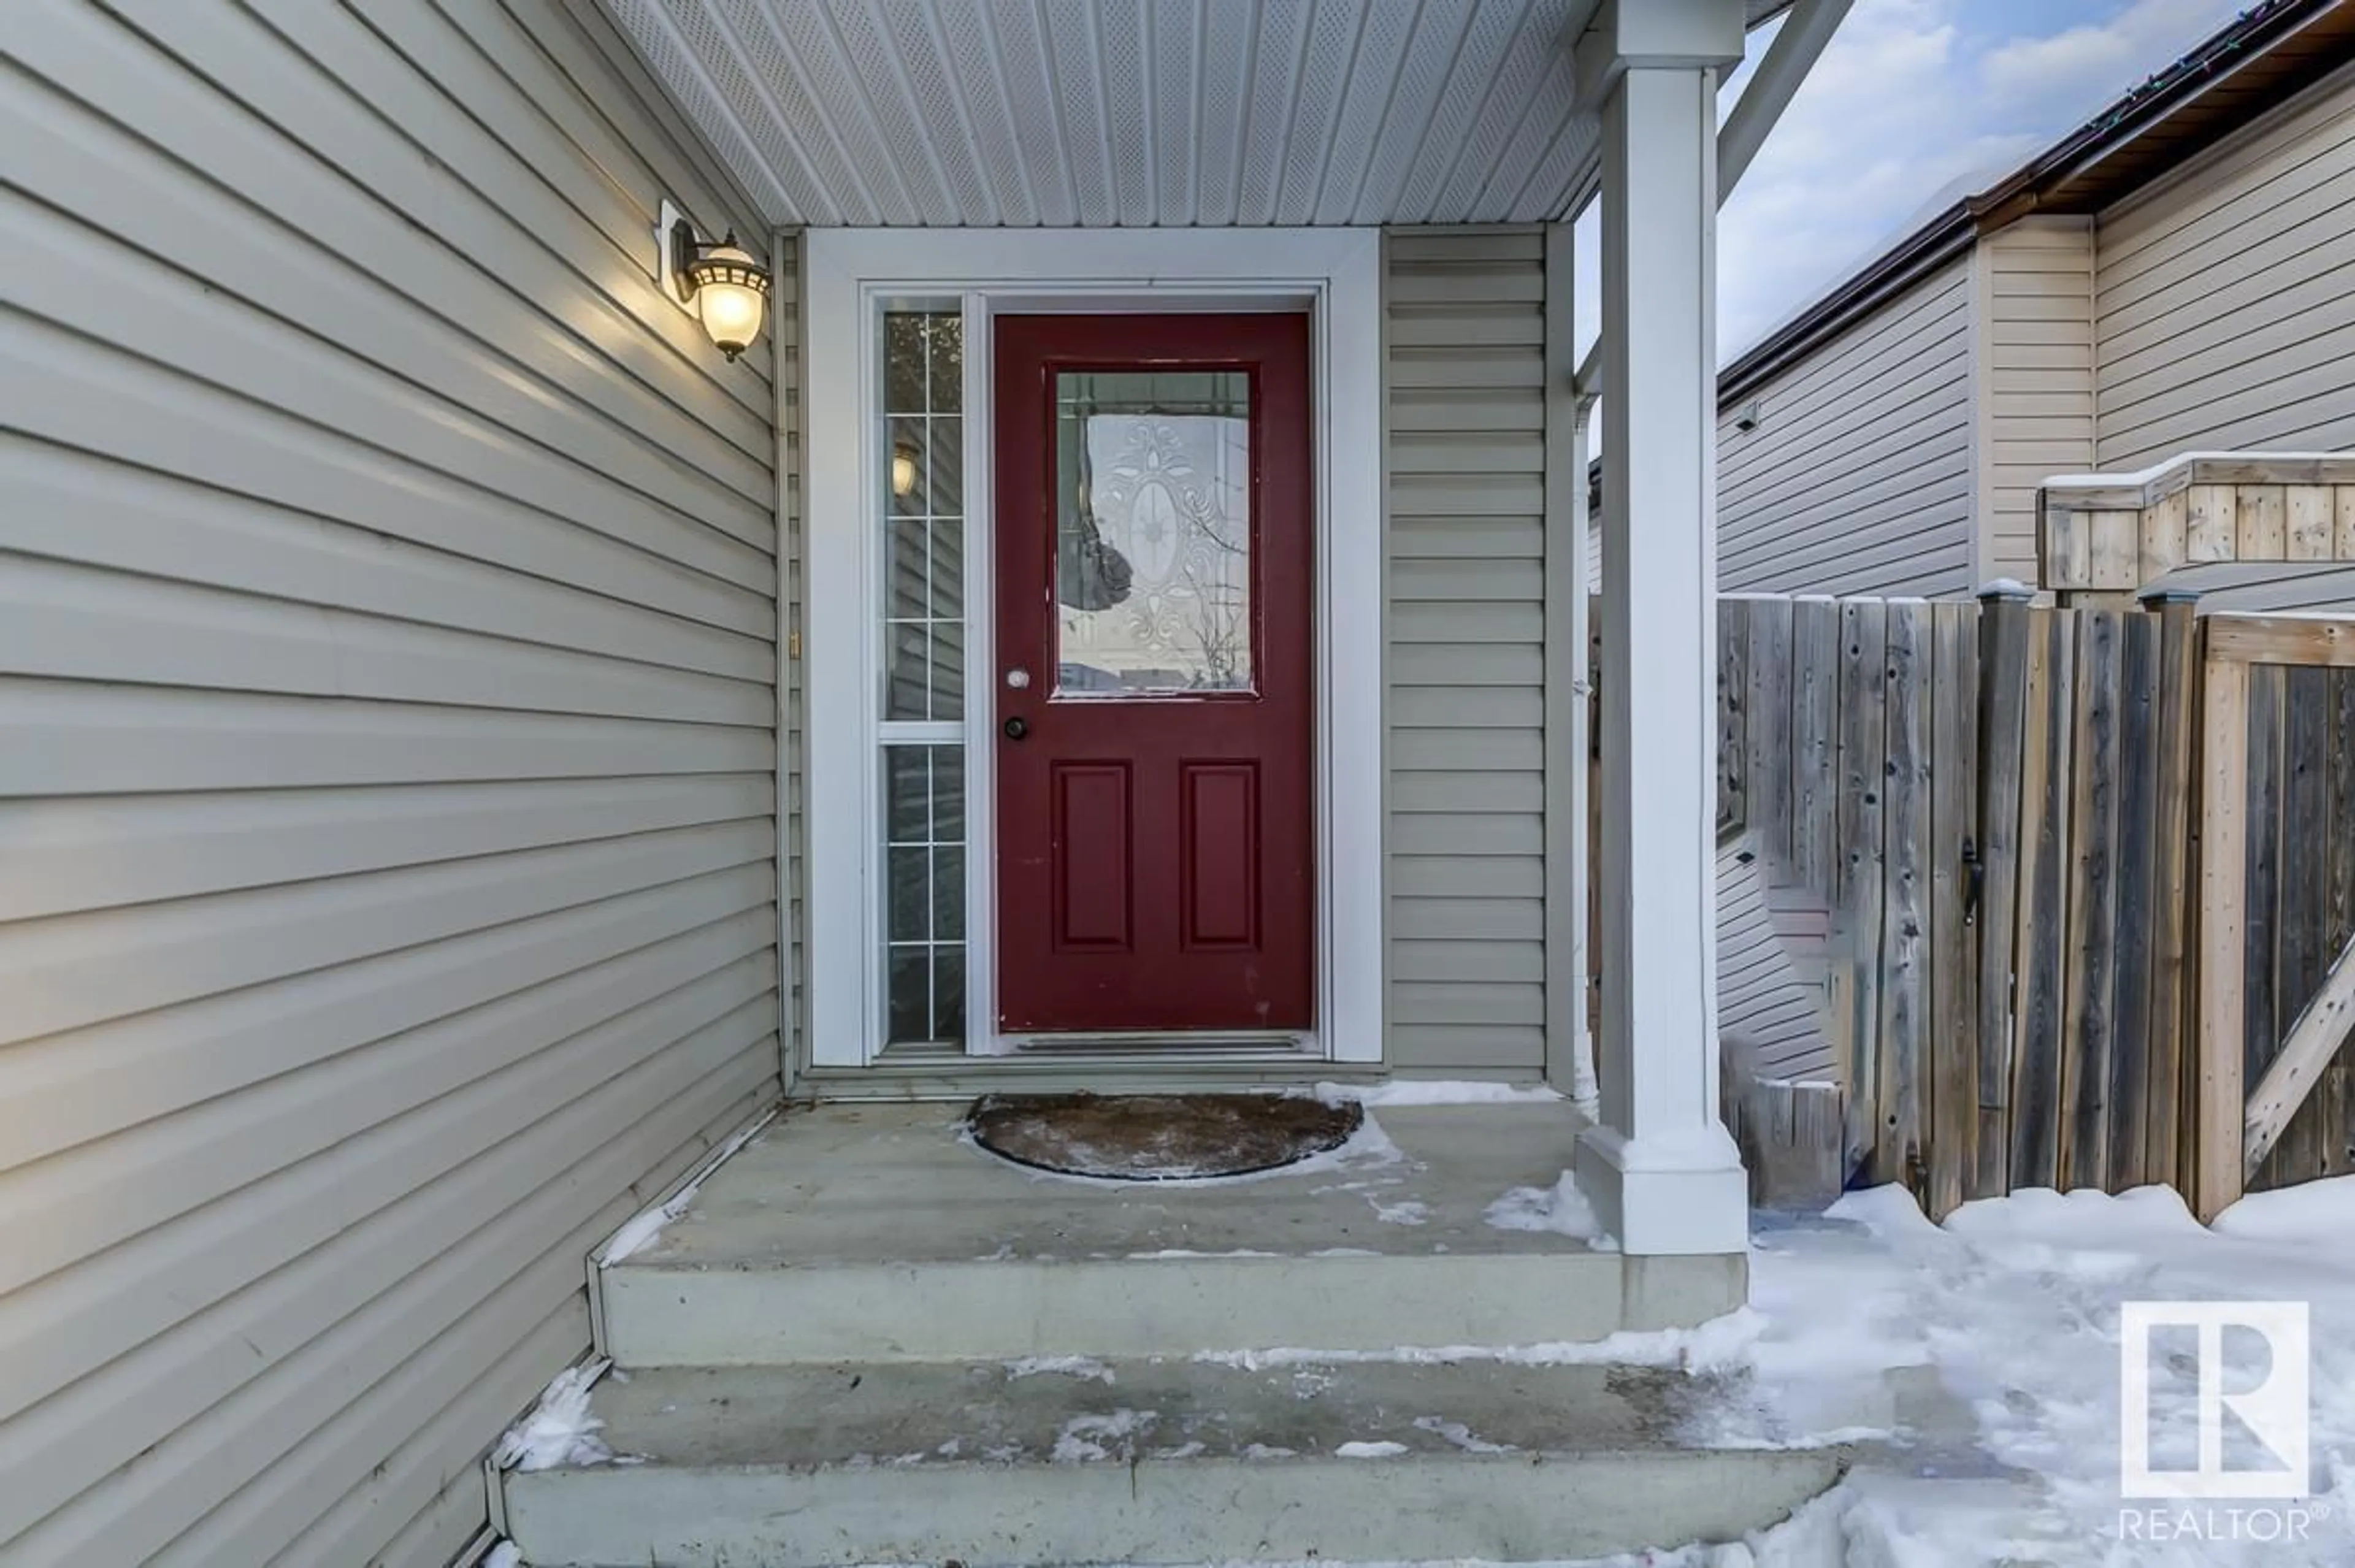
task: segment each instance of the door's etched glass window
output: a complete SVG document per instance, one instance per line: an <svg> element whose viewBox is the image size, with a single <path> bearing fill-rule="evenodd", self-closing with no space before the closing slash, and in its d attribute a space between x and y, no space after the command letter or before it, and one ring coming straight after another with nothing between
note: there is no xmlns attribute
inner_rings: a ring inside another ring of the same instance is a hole
<svg viewBox="0 0 2355 1568"><path fill-rule="evenodd" d="M884 527L885 638L883 718L888 720L954 720L963 717L964 666L962 349L961 316L955 312L889 312L883 316L883 439L881 443Z"/></svg>
<svg viewBox="0 0 2355 1568"><path fill-rule="evenodd" d="M1056 378L1058 697L1071 698L1249 691L1253 682L1251 516L1252 487L1249 373L1242 371L1064 372Z"/></svg>

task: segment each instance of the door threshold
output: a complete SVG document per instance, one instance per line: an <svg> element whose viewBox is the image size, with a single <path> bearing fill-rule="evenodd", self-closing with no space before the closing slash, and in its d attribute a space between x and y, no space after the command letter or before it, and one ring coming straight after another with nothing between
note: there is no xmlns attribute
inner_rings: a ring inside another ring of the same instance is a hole
<svg viewBox="0 0 2355 1568"><path fill-rule="evenodd" d="M1030 1093L1215 1092L1308 1087L1319 1082L1369 1084L1386 1076L1380 1063L1336 1062L1305 1051L1296 1037L1225 1037L1210 1042L1190 1040L1179 1044L1164 1036L1156 1040L1115 1038L1062 1041L1053 1048L1023 1050L1002 1055L971 1055L954 1044L890 1046L867 1066L808 1069L796 1086L825 1100L958 1098L1013 1087Z"/></svg>
<svg viewBox="0 0 2355 1568"><path fill-rule="evenodd" d="M1014 1038L1004 1040L998 1056L1068 1057L1090 1055L1173 1057L1214 1057L1255 1056L1285 1061L1325 1060L1314 1040L1298 1033L1278 1031L1264 1033L1188 1033L1185 1034L1124 1033L1066 1034Z"/></svg>

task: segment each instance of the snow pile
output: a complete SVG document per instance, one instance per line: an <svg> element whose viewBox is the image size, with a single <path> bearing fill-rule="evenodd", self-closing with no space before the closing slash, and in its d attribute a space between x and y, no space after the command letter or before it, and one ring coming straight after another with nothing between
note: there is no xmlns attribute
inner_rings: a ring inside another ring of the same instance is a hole
<svg viewBox="0 0 2355 1568"><path fill-rule="evenodd" d="M519 1548L511 1541L501 1541L481 1561L476 1568L522 1568L522 1560Z"/></svg>
<svg viewBox="0 0 2355 1568"><path fill-rule="evenodd" d="M1403 1226L1421 1226L1428 1221L1430 1211L1427 1203L1415 1200L1407 1200L1387 1204L1369 1196L1368 1200L1379 1221Z"/></svg>
<svg viewBox="0 0 2355 1568"><path fill-rule="evenodd" d="M564 1370L546 1387L535 1409L505 1435L494 1454L495 1464L530 1472L568 1466L591 1466L613 1459L611 1449L594 1435L604 1424L589 1413L593 1384L613 1364L602 1360Z"/></svg>
<svg viewBox="0 0 2355 1568"><path fill-rule="evenodd" d="M1424 1416L1414 1419L1413 1426L1438 1436L1452 1445L1467 1453L1485 1454L1500 1454L1515 1452L1514 1445L1495 1444L1479 1438L1463 1423L1446 1421L1437 1416Z"/></svg>
<svg viewBox="0 0 2355 1568"><path fill-rule="evenodd" d="M625 1222L608 1242L599 1257L600 1266L612 1267L642 1251L655 1241L666 1225L687 1211L709 1176L763 1130L773 1118L773 1111L737 1133L708 1157L678 1192L666 1201L645 1210Z"/></svg>
<svg viewBox="0 0 2355 1568"><path fill-rule="evenodd" d="M1754 1311L1744 1308L1691 1328L1619 1332L1599 1341L1544 1342L1516 1346L1456 1345L1359 1350L1282 1347L1232 1350L1209 1349L1195 1352L1191 1360L1250 1371L1366 1363L1442 1365L1477 1361L1526 1366L1616 1364L1681 1370L1697 1374L1732 1370L1745 1365L1765 1321Z"/></svg>
<svg viewBox="0 0 2355 1568"><path fill-rule="evenodd" d="M1591 1204L1577 1186L1572 1173L1565 1170L1551 1188L1527 1187L1512 1189L1491 1204L1486 1213L1487 1223L1497 1229L1559 1233L1587 1243L1597 1251L1616 1251L1616 1242L1604 1232Z"/></svg>
<svg viewBox="0 0 2355 1568"><path fill-rule="evenodd" d="M1009 1380L1042 1375L1060 1375L1083 1380L1099 1380L1109 1384L1115 1381L1113 1370L1101 1361L1082 1355L1029 1357L1004 1363Z"/></svg>
<svg viewBox="0 0 2355 1568"><path fill-rule="evenodd" d="M1396 1441L1356 1441L1345 1442L1335 1450L1337 1456L1347 1458L1380 1458L1402 1456L1409 1452L1406 1445Z"/></svg>
<svg viewBox="0 0 2355 1568"><path fill-rule="evenodd" d="M1059 1464L1098 1462L1118 1456L1124 1460L1131 1457L1134 1445L1129 1441L1156 1419L1158 1412L1122 1409L1103 1416L1085 1415L1073 1418L1060 1430L1051 1454L1052 1461Z"/></svg>

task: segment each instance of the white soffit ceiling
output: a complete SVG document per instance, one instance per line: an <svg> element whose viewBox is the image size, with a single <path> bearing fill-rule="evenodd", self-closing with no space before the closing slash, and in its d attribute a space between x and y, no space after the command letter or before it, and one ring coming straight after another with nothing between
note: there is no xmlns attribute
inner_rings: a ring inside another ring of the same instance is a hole
<svg viewBox="0 0 2355 1568"><path fill-rule="evenodd" d="M1525 221L1560 217L1585 183L1595 157L1597 123L1572 102L1571 44L1599 0L603 0L664 86L775 222L787 225L1274 225ZM1778 0L1749 0L1753 16L1781 8Z"/></svg>

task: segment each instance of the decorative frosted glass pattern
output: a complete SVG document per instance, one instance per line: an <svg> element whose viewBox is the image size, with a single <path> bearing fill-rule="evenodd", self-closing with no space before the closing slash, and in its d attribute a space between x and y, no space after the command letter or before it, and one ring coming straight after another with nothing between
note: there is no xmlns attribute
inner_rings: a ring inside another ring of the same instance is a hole
<svg viewBox="0 0 2355 1568"><path fill-rule="evenodd" d="M962 343L961 318L955 312L890 312L883 315L882 518L887 534L884 554L885 679L882 717L888 720L954 720L963 718L964 658Z"/></svg>
<svg viewBox="0 0 2355 1568"><path fill-rule="evenodd" d="M1253 681L1251 534L1252 464L1249 375L1240 371L1062 372L1057 376L1057 519L1058 697L1159 695L1251 690Z"/></svg>
<svg viewBox="0 0 2355 1568"><path fill-rule="evenodd" d="M963 748L955 745L887 745L883 751L885 795L887 1040L891 1043L962 1041L964 1030L964 777Z"/></svg>

